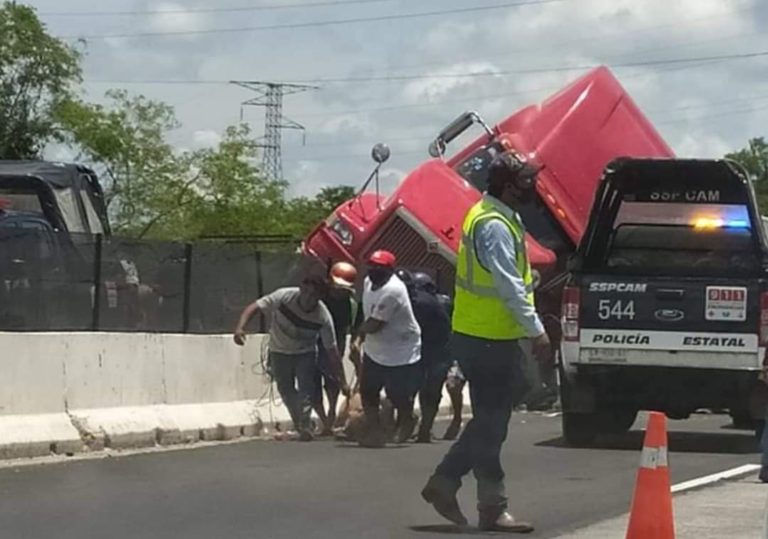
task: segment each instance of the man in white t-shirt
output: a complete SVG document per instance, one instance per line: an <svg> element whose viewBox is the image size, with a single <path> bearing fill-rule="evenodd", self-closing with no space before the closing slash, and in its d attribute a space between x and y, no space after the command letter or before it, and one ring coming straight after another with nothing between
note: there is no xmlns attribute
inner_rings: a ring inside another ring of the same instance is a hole
<svg viewBox="0 0 768 539"><path fill-rule="evenodd" d="M356 339L351 351L353 360L362 364L360 390L367 426L367 433L359 442L365 446L383 446L385 441L379 423L380 392L384 387L387 396L397 411L397 426L396 441L401 444L412 435L415 424L413 413L414 399L421 382L421 332L413 312L405 284L394 274L396 259L392 253L381 250L373 253L368 261L369 269L364 285L362 306L365 320L358 330Z"/></svg>

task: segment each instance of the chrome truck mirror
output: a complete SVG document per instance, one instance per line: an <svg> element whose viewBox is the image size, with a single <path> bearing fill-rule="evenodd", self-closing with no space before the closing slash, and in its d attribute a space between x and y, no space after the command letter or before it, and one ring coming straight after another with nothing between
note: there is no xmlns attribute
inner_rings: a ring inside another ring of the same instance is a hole
<svg viewBox="0 0 768 539"><path fill-rule="evenodd" d="M428 150L431 157L438 158L444 155L447 145L470 127L476 123L480 125L491 139L495 136L494 130L488 126L478 113L470 111L462 114L441 131L430 145Z"/></svg>
<svg viewBox="0 0 768 539"><path fill-rule="evenodd" d="M390 149L385 143L379 143L374 145L371 152L372 159L377 163L382 164L389 159L391 154Z"/></svg>

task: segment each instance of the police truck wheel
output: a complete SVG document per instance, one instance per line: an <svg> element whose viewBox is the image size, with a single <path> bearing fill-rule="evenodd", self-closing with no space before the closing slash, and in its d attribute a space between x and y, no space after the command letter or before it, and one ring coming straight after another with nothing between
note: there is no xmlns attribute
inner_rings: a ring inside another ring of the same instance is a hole
<svg viewBox="0 0 768 539"><path fill-rule="evenodd" d="M734 429L751 430L756 428L756 423L749 410L732 409L729 414L733 422Z"/></svg>
<svg viewBox="0 0 768 539"><path fill-rule="evenodd" d="M638 412L635 410L624 410L621 409L608 412L603 412L600 417L600 431L607 434L616 435L624 434L630 430L636 419Z"/></svg>
<svg viewBox="0 0 768 539"><path fill-rule="evenodd" d="M569 446L576 447L585 447L593 444L599 432L599 422L598 417L594 414L584 414L569 412L563 412L562 417L562 428L563 436Z"/></svg>

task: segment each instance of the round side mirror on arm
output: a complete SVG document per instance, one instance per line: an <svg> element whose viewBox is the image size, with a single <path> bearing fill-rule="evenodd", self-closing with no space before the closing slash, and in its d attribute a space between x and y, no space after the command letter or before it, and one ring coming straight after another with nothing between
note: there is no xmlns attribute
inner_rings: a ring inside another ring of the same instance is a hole
<svg viewBox="0 0 768 539"><path fill-rule="evenodd" d="M390 150L387 145L382 143L377 143L372 149L371 153L373 160L377 163L382 164L387 161L390 157Z"/></svg>

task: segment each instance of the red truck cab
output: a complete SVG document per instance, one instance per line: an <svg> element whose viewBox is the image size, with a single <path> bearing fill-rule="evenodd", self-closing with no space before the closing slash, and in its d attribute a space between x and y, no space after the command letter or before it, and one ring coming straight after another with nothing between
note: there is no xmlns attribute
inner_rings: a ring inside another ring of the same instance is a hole
<svg viewBox="0 0 768 539"><path fill-rule="evenodd" d="M397 254L399 265L431 271L443 292L452 292L455 260L465 214L480 197L486 183L488 166L497 153L510 150L540 168L536 200L520 211L528 231L527 241L532 264L540 272L545 283L563 273L566 255L571 254L583 234L596 188L605 165L617 157L672 157L672 151L607 68L601 67L591 71L540 104L523 108L493 127L488 127L476 113L465 113L442 131L429 148L432 159L413 170L387 198L364 190L353 199L342 204L329 218L314 229L303 244L305 254L327 260L361 263L376 249L387 249ZM475 123L483 126L484 134L449 158L443 157L447 144Z"/></svg>

